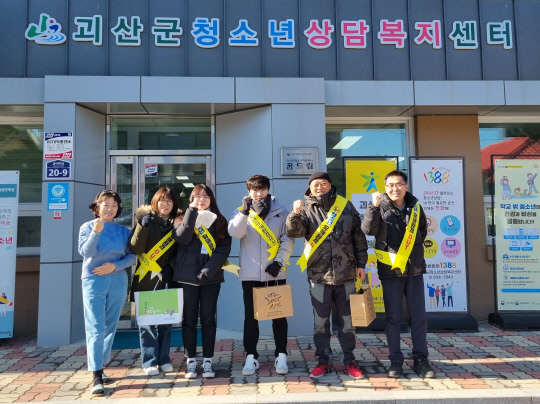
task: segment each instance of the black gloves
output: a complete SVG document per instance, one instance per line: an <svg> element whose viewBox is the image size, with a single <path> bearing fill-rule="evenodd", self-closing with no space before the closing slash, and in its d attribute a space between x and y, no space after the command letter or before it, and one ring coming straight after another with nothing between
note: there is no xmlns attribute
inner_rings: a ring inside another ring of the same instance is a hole
<svg viewBox="0 0 540 404"><path fill-rule="evenodd" d="M141 221L141 226L144 227L149 227L151 222L153 221L153 219L151 215L147 215L143 217Z"/></svg>
<svg viewBox="0 0 540 404"><path fill-rule="evenodd" d="M171 264L166 264L162 269L161 273L163 282L168 284L172 282L174 273L174 269Z"/></svg>
<svg viewBox="0 0 540 404"><path fill-rule="evenodd" d="M251 197L249 196L247 196L243 198L243 204L241 212L245 215L249 215L249 211L251 208L252 203L253 201Z"/></svg>
<svg viewBox="0 0 540 404"><path fill-rule="evenodd" d="M273 277L277 277L282 267L282 265L278 262L274 261L272 264L268 265L265 271Z"/></svg>

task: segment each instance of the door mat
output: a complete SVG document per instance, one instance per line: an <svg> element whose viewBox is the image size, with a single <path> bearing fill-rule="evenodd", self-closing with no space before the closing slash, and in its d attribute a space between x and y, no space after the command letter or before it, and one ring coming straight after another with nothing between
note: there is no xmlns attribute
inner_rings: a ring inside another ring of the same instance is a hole
<svg viewBox="0 0 540 404"><path fill-rule="evenodd" d="M140 344L139 333L138 329L136 330L120 330L116 332L113 344L112 349L135 349L140 348ZM181 328L173 328L171 331L171 347L178 347L183 346L182 333ZM197 331L197 345L200 346L202 345L201 331L200 328Z"/></svg>

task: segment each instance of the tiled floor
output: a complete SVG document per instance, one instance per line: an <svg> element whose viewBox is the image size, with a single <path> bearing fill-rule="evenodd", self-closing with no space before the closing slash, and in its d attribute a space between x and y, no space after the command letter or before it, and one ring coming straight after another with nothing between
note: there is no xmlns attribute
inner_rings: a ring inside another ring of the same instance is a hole
<svg viewBox="0 0 540 404"><path fill-rule="evenodd" d="M275 373L273 363L274 341L266 339L260 341L259 350L261 366L256 375L244 378L241 373L244 358L241 340L224 340L216 342L216 354L214 358L215 379L184 380L184 356L181 348L174 348L171 354L175 372L148 377L140 369L140 353L138 349L113 350L113 360L105 371L115 382L107 387L106 398L162 397L217 395L264 394L369 390L416 390L528 388L540 388L540 331L508 332L483 324L477 333L429 333L430 361L437 372L436 379L422 379L411 371L412 360L407 359L404 368L404 377L397 379L386 378L385 370L389 365L384 334L358 334L355 353L357 362L368 378L356 381L341 373L339 361L339 344L336 338L332 338L332 347L336 354L333 365L338 371L315 381L307 376L316 363L312 337L289 338L288 349L289 374L283 376ZM38 348L34 339L19 339L0 342L0 402L7 402L90 399L90 375L86 369L86 349L80 344L50 348ZM410 334L403 334L402 347L406 357L410 355L411 347Z"/></svg>

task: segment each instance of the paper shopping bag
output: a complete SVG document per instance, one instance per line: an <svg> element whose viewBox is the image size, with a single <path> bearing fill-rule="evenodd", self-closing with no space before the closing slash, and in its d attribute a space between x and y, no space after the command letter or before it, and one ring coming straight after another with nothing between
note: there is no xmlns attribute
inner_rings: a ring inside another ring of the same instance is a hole
<svg viewBox="0 0 540 404"><path fill-rule="evenodd" d="M293 316L292 297L290 285L281 285L262 287L253 289L254 316L258 321L274 319Z"/></svg>
<svg viewBox="0 0 540 404"><path fill-rule="evenodd" d="M376 315L371 289L367 288L368 289L360 289L358 294L354 294L350 295L350 302L352 322L352 326L363 327L367 327L375 319Z"/></svg>
<svg viewBox="0 0 540 404"><path fill-rule="evenodd" d="M182 322L183 304L183 289L165 289L161 290L139 292L135 292L135 297L136 317L138 325L176 324Z"/></svg>

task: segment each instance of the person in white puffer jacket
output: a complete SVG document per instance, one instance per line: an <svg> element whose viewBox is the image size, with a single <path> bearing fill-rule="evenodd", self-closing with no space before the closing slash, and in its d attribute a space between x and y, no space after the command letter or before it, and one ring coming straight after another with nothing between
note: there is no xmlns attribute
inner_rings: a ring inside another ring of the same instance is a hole
<svg viewBox="0 0 540 404"><path fill-rule="evenodd" d="M259 330L258 321L254 318L253 295L253 288L265 286L267 281L271 281L271 286L277 283L281 285L286 283L286 272L282 269L288 261L294 246L294 240L287 236L285 230L285 223L288 211L275 197L269 194L270 184L269 178L263 175L254 175L247 180L247 187L249 195L243 198L241 207L235 210L232 214L228 226L228 231L231 237L240 239L240 267L239 278L242 283L245 313L243 337L244 349L247 355L242 374L246 376L253 375L259 367L257 345L259 338ZM275 352L275 370L279 375L288 373L287 356L287 340L288 324L286 318L272 319L273 333L276 347ZM269 259L271 253L267 251L271 246L262 235L269 229L279 244L275 258ZM256 221L262 220L266 226L259 226L259 230L251 224Z"/></svg>

